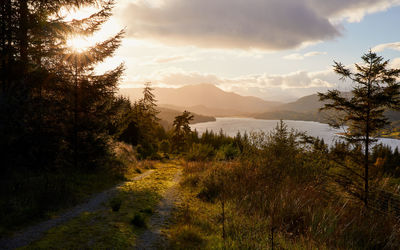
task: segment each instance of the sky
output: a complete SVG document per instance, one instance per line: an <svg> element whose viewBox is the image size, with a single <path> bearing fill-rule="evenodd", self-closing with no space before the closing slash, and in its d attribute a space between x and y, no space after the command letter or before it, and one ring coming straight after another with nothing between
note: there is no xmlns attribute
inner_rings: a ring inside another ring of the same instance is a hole
<svg viewBox="0 0 400 250"><path fill-rule="evenodd" d="M156 87L179 87L190 84L207 83L214 84L226 91L231 91L239 94L256 96L266 100L288 102L303 96L332 89L351 90L351 83L340 81L332 70L333 61L341 62L350 67L360 61L360 57L370 49L387 59L391 60L391 67L400 67L400 0L118 0L114 10L114 15L92 41L113 35L123 28L127 31L122 45L114 57L97 66L100 72L124 62L127 69L119 88L140 87L149 80Z"/></svg>

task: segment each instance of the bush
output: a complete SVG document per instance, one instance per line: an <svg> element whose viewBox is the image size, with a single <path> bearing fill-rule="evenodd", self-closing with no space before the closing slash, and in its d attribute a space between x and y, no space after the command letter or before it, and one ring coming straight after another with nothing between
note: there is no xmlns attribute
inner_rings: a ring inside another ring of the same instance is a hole
<svg viewBox="0 0 400 250"><path fill-rule="evenodd" d="M170 248L173 249L204 249L204 240L201 235L201 232L197 227L187 226L186 225L180 228L171 235Z"/></svg>
<svg viewBox="0 0 400 250"><path fill-rule="evenodd" d="M232 160L238 156L240 152L239 149L232 144L227 144L222 146L221 146L216 155L216 159L221 161L226 160Z"/></svg>
<svg viewBox="0 0 400 250"><path fill-rule="evenodd" d="M139 214L135 214L135 215L131 221L132 222L130 223L136 227L141 228L145 228L147 227L145 218L142 214L138 213Z"/></svg>
<svg viewBox="0 0 400 250"><path fill-rule="evenodd" d="M214 149L211 145L205 144L193 144L190 150L187 154L186 156L186 160L191 161L205 161L210 160L213 158L214 154Z"/></svg>
<svg viewBox="0 0 400 250"><path fill-rule="evenodd" d="M136 145L137 158L140 160L148 159L149 158L153 158L156 154L157 156L157 151L158 149L156 144L146 143L145 144L141 144L137 146Z"/></svg>
<svg viewBox="0 0 400 250"><path fill-rule="evenodd" d="M170 142L167 140L162 140L159 144L159 150L164 153L170 153L171 147Z"/></svg>
<svg viewBox="0 0 400 250"><path fill-rule="evenodd" d="M112 211L116 212L119 211L120 208L122 204L122 200L120 198L116 197L115 196L112 200L111 198L110 205L112 209Z"/></svg>

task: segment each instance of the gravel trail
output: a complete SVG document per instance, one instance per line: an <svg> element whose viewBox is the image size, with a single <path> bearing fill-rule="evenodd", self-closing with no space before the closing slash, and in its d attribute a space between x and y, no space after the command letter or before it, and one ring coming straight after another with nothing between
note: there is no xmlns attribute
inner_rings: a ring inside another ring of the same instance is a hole
<svg viewBox="0 0 400 250"><path fill-rule="evenodd" d="M151 218L149 223L149 227L137 240L136 249L141 250L163 249L166 247L162 245L165 239L164 239L162 235L161 230L166 224L171 215L172 210L175 206L175 204L179 199L179 195L178 184L182 175L180 169L175 175L173 181L175 184L170 188L166 192L157 207L154 214Z"/></svg>
<svg viewBox="0 0 400 250"><path fill-rule="evenodd" d="M0 249L8 250L9 249L14 249L25 246L41 238L43 234L52 228L68 221L78 216L84 212L91 212L97 210L101 205L109 200L115 193L117 189L128 182L140 180L150 175L154 170L150 170L126 182L120 184L110 189L97 194L93 196L85 203L77 206L65 213L56 218L45 221L36 225L32 226L14 234L12 237L8 238L0 239Z"/></svg>

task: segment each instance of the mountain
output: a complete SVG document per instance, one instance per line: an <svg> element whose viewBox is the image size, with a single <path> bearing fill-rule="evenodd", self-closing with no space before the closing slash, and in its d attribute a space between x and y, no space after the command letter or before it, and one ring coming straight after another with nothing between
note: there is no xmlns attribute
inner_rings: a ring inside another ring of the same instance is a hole
<svg viewBox="0 0 400 250"><path fill-rule="evenodd" d="M328 123L329 114L336 111L323 111L319 112L319 110L324 104L324 102L320 102L317 94L314 94L306 96L300 98L294 102L283 104L274 108L276 110L264 112L253 115L254 118L261 119L277 119L292 120L315 121L324 123ZM391 122L400 120L400 112L396 111L389 110L385 111L385 115ZM347 98L351 97L351 92L344 92L341 94Z"/></svg>
<svg viewBox="0 0 400 250"><path fill-rule="evenodd" d="M236 110L224 109L216 108L212 108L201 105L194 106L188 107L182 107L166 104L161 104L160 107L169 108L169 109L178 110L183 112L185 110L189 111L193 113L202 114L209 114L216 117L241 116L249 116L246 114L244 114Z"/></svg>
<svg viewBox="0 0 400 250"><path fill-rule="evenodd" d="M325 113L318 111L323 105L323 103L319 101L319 98L317 94L312 94L314 95L305 96L293 102L284 104L277 106L274 110L260 113L253 115L254 118L261 119L272 119L295 120L312 121L327 122Z"/></svg>
<svg viewBox="0 0 400 250"><path fill-rule="evenodd" d="M242 96L238 94L224 91L217 87L211 84L200 84L196 85L190 85L179 88L155 88L154 93L160 106L167 105L171 105L180 109L186 109L192 112L196 112L203 115L220 116L247 115L271 110L282 104L277 102L270 102L256 97L248 96ZM142 97L142 89L135 88L137 89L121 89L120 94L129 97L132 101Z"/></svg>
<svg viewBox="0 0 400 250"><path fill-rule="evenodd" d="M274 110L283 111L289 111L305 113L314 112L318 111L323 105L324 103L319 101L319 98L317 94L313 94L313 95L304 96L293 102L285 104L279 106Z"/></svg>

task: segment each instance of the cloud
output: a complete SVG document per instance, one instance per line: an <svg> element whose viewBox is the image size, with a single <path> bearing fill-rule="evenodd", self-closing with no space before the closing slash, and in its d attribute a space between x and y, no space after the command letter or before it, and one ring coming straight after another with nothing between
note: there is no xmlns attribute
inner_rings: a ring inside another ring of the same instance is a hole
<svg viewBox="0 0 400 250"><path fill-rule="evenodd" d="M184 56L172 56L168 57L159 57L155 59L155 62L158 63L167 63L179 61L182 61L186 59Z"/></svg>
<svg viewBox="0 0 400 250"><path fill-rule="evenodd" d="M148 76L144 77L139 76L133 81L126 83L125 87L132 86L137 86L147 81L151 81L155 86L170 87L180 87L186 85L208 83L216 85L226 90L234 91L243 95L252 95L271 100L291 100L309 94L313 94L317 91L324 91L329 88L336 87L338 82L337 77L332 70L316 72L307 72L303 71L293 72L289 74L277 75L263 74L245 75L238 77L223 77L212 74L203 74L195 71L189 72L176 68L170 68L157 71Z"/></svg>
<svg viewBox="0 0 400 250"><path fill-rule="evenodd" d="M312 51L307 53L306 54L305 52L304 57L311 57L321 55L325 55L328 53L326 52Z"/></svg>
<svg viewBox="0 0 400 250"><path fill-rule="evenodd" d="M314 51L310 52L303 54L296 53L287 55L283 57L284 59L291 60L302 60L306 58L307 57L312 57L320 55L324 55L328 54L325 52Z"/></svg>
<svg viewBox="0 0 400 250"><path fill-rule="evenodd" d="M400 42L392 42L394 43L390 43L380 44L372 48L372 51L377 52L381 52L387 49L397 50L400 51Z"/></svg>
<svg viewBox="0 0 400 250"><path fill-rule="evenodd" d="M302 60L304 59L304 55L297 53L293 53L295 54L290 54L283 57L284 59L291 60Z"/></svg>
<svg viewBox="0 0 400 250"><path fill-rule="evenodd" d="M159 2L156 6L148 3L153 1L134 1L121 8L122 13L118 14L126 25L128 36L141 39L150 39L167 44L176 45L191 45L199 47L216 48L259 49L268 50L283 50L298 47L303 45L334 38L341 34L335 22L339 20L358 21L366 14L384 10L400 3L400 0L332 0L328 1L316 0L189 0L169 0Z"/></svg>
<svg viewBox="0 0 400 250"><path fill-rule="evenodd" d="M391 68L400 69L400 58L395 58L390 61L390 65L389 65Z"/></svg>
<svg viewBox="0 0 400 250"><path fill-rule="evenodd" d="M173 55L169 56L160 56L152 58L146 57L147 61L146 60L142 62L142 65L146 66L151 65L170 64L172 63L187 62L193 62L198 60L199 59L195 56L174 55Z"/></svg>
<svg viewBox="0 0 400 250"><path fill-rule="evenodd" d="M377 12L386 10L391 7L395 6L400 5L400 0L332 0L328 1L314 0L309 0L310 5L323 16L327 16L333 22L338 22L344 20L351 22L358 22L362 20L365 15Z"/></svg>

